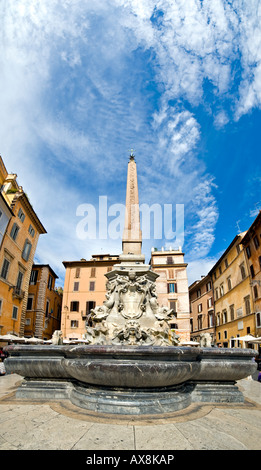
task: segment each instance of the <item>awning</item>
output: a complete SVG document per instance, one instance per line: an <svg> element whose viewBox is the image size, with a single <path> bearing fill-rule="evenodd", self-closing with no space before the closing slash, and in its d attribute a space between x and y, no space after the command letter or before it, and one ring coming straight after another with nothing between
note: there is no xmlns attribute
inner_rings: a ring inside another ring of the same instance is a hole
<svg viewBox="0 0 261 470"><path fill-rule="evenodd" d="M16 336L16 335L11 334L8 334L4 335L0 335L0 341L15 342L24 342L25 340L25 338Z"/></svg>
<svg viewBox="0 0 261 470"><path fill-rule="evenodd" d="M257 338L252 335L245 335L247 336L239 337L234 337L232 338L231 336L231 340L241 341L250 342L256 341L259 338Z"/></svg>

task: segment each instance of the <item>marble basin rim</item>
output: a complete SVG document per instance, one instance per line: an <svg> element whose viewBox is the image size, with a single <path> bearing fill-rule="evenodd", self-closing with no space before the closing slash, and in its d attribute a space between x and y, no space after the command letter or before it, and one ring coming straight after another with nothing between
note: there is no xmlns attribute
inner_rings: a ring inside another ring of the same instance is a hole
<svg viewBox="0 0 261 470"><path fill-rule="evenodd" d="M13 345L6 348L10 355L5 362L8 371L17 373L29 379L46 378L54 380L58 378L81 383L86 386L92 385L111 388L115 387L135 389L156 389L175 386L186 382L227 381L234 382L249 375L254 372L256 365L252 360L256 353L251 350L245 349L209 348L171 346L167 347L147 346L95 345Z"/></svg>

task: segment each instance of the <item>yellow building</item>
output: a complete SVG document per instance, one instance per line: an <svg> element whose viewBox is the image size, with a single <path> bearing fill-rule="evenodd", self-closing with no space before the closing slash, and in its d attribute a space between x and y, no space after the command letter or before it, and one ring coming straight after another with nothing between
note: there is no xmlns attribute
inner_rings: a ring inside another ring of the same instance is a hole
<svg viewBox="0 0 261 470"><path fill-rule="evenodd" d="M212 284L211 277L207 275L196 281L191 285L189 287L190 308L191 324L191 340L198 342L201 342L202 336L207 333L210 336L212 345L215 345L216 338L214 324L214 306Z"/></svg>
<svg viewBox="0 0 261 470"><path fill-rule="evenodd" d="M255 322L255 318L251 288L246 256L242 244L242 239L246 232L243 232L235 237L229 246L208 274L212 277L215 314L216 338L216 345L224 347L246 347L245 343L235 339L238 337L242 337L248 334L255 335L256 331Z"/></svg>
<svg viewBox="0 0 261 470"><path fill-rule="evenodd" d="M1 194L12 213L2 240L0 252L0 298L1 302L0 325L0 334L12 333L23 337L24 331L27 301L29 281L35 252L38 240L40 234L46 233L29 200L22 187L17 184L17 174L8 174L2 158L0 156L0 180Z"/></svg>
<svg viewBox="0 0 261 470"><path fill-rule="evenodd" d="M105 254L103 255L93 255L91 260L87 260L83 259L79 261L64 261L63 263L66 269L63 294L62 313L61 327L63 339L81 339L86 332L86 322L89 318L91 309L98 305L102 305L105 300L107 277L106 279L105 274L112 269L113 265L117 263L119 259L119 255L113 255Z"/></svg>
<svg viewBox="0 0 261 470"><path fill-rule="evenodd" d="M62 295L55 287L55 281L58 277L49 265L38 264L34 264L32 268L29 285L26 313L24 336L29 337L33 336L47 340L51 339L55 330L60 330L61 321Z"/></svg>
<svg viewBox="0 0 261 470"><path fill-rule="evenodd" d="M160 276L156 279L156 290L158 298L158 302L160 306L166 306L174 310L175 314L175 319L170 322L170 326L175 330L181 341L190 341L190 323L189 302L188 287L187 270L186 272L187 265L184 261L184 254L181 250L159 251L152 248L150 263L153 271Z"/></svg>
<svg viewBox="0 0 261 470"><path fill-rule="evenodd" d="M261 210L258 215L249 229L245 235L242 241L245 250L246 256L248 262L249 270L251 278L251 288L253 297L255 317L256 323L256 336L259 337L261 336Z"/></svg>

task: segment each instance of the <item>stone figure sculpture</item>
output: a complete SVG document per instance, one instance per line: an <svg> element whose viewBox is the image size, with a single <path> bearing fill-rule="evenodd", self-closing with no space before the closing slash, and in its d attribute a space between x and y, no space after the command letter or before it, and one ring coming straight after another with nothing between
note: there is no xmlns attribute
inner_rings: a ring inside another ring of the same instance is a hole
<svg viewBox="0 0 261 470"><path fill-rule="evenodd" d="M168 321L174 318L174 311L165 307L158 306L155 284L155 279L158 275L151 272L149 266L142 264L135 268L135 264L127 264L123 262L121 265L116 265L112 271L105 275L108 277L106 299L102 306L98 306L91 310L91 322L92 326L86 326L86 338L90 344L124 344L147 345L178 345L178 337L169 327Z"/></svg>

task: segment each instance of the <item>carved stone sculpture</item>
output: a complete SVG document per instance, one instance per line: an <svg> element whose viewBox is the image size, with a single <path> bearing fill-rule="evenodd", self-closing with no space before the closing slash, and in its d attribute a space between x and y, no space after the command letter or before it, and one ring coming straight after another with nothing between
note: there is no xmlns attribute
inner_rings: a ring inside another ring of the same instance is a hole
<svg viewBox="0 0 261 470"><path fill-rule="evenodd" d="M143 345L177 345L179 341L177 336L170 328L168 321L174 318L174 311L165 306L161 307L158 305L156 291L155 280L158 275L151 271L149 266L142 264L137 266L132 262L114 266L113 270L106 274L108 281L106 287L107 291L106 295L106 299L102 306L98 306L91 310L91 326L86 325L86 338L90 344L120 344Z"/></svg>
<svg viewBox="0 0 261 470"><path fill-rule="evenodd" d="M52 336L52 342L53 344L58 345L63 344L62 335L62 331L60 330L55 330Z"/></svg>

